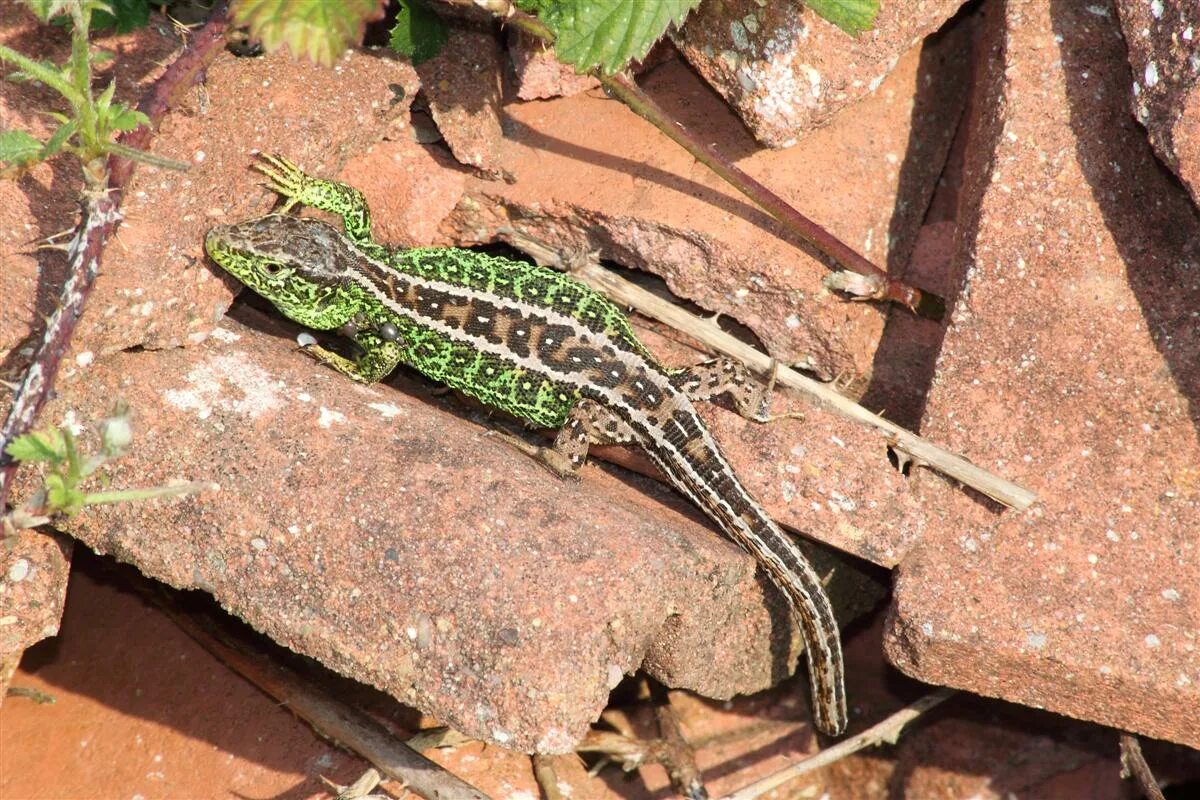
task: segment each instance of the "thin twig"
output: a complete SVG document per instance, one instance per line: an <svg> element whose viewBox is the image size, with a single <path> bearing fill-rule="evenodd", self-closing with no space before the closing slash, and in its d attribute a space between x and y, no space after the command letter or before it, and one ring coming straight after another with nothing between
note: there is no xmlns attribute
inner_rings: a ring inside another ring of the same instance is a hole
<svg viewBox="0 0 1200 800"><path fill-rule="evenodd" d="M1122 733L1119 738L1120 758L1122 766L1122 777L1133 776L1137 782L1143 793L1148 800L1166 800L1141 750L1140 743L1136 736L1126 733Z"/></svg>
<svg viewBox="0 0 1200 800"><path fill-rule="evenodd" d="M695 760L695 751L684 736L678 716L671 705L669 692L659 683L650 689L662 744L659 757L676 792L688 800L708 800L709 795Z"/></svg>
<svg viewBox="0 0 1200 800"><path fill-rule="evenodd" d="M904 727L931 709L953 696L957 690L943 688L934 691L859 734L848 738L829 748L793 764L726 796L721 800L753 800L799 776L835 762L858 751L884 743L893 744L897 741Z"/></svg>
<svg viewBox="0 0 1200 800"><path fill-rule="evenodd" d="M853 402L825 384L774 362L770 357L723 331L711 321L697 316L601 267L593 254L565 257L554 249L511 228L502 228L497 232L507 241L539 262L562 269L623 305L631 306L641 313L686 333L716 351L734 357L765 376L777 367L777 382L802 392L819 406L877 430L891 447L910 456L915 464L927 466L1016 510L1026 510L1037 498L1035 493L974 464L961 456L952 453Z"/></svg>
<svg viewBox="0 0 1200 800"><path fill-rule="evenodd" d="M120 206L124 191L132 175L134 164L130 159L115 154L110 156L101 175L93 175L94 164L83 165L90 187L84 192L80 219L69 244L68 277L61 290L56 308L47 321L45 331L31 363L17 389L7 416L0 430L0 509L4 509L17 464L4 450L13 439L29 431L51 393L61 360L67 350L98 273L105 243L118 227L122 217ZM153 134L153 128L167 110L169 100L181 87L190 85L219 51L227 23L221 4L209 22L197 35L188 49L164 73L138 106L152 121L121 137L119 141L125 147L145 149Z"/></svg>
<svg viewBox="0 0 1200 800"><path fill-rule="evenodd" d="M724 180L770 214L796 236L807 242L848 270L862 277L859 281L837 283L844 290L852 291L861 299L885 300L902 304L922 316L940 320L945 312L945 301L935 294L915 288L889 275L820 225L809 219L778 195L739 168L714 147L701 141L665 111L631 79L624 75L608 75L597 69L591 72L610 95L623 103ZM537 18L517 9L505 0L493 0L486 6L507 24L512 25L550 45L554 43L554 33ZM449 0L460 5L475 5L479 0Z"/></svg>
<svg viewBox="0 0 1200 800"><path fill-rule="evenodd" d="M531 758L535 778L540 787L545 800L564 800L564 796L558 786L558 778L553 763L553 757L535 753Z"/></svg>
<svg viewBox="0 0 1200 800"><path fill-rule="evenodd" d="M264 655L249 652L233 644L211 623L199 617L186 615L175 606L162 602L164 610L176 624L206 649L265 693L286 705L295 715L309 724L321 734L367 760L381 772L421 797L442 800L489 800L488 796L399 740L377 721L363 712L342 702Z"/></svg>

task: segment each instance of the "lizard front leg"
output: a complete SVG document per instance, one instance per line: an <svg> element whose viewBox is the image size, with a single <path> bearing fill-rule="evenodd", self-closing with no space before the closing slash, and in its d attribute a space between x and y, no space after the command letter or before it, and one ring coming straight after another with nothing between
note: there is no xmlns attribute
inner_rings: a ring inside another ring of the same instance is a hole
<svg viewBox="0 0 1200 800"><path fill-rule="evenodd" d="M326 349L317 344L302 345L302 349L306 354L358 382L368 384L376 383L392 372L403 359L403 346L401 342L381 338L374 334L360 334L354 339L363 352L355 359L351 359Z"/></svg>
<svg viewBox="0 0 1200 800"><path fill-rule="evenodd" d="M372 245L370 213L364 197L361 192L353 187L333 181L307 176L296 164L281 156L259 153L260 161L252 165L254 169L268 178L268 187L287 200L281 212L285 213L298 203L342 217L345 232L351 240L360 245Z"/></svg>

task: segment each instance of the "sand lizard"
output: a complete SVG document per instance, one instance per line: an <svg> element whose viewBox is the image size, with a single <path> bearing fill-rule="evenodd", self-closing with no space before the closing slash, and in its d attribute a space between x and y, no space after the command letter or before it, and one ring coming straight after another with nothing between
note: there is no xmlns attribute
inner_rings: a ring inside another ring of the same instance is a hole
<svg viewBox="0 0 1200 800"><path fill-rule="evenodd" d="M361 192L347 185L308 176L286 159L265 155L256 167L287 202L280 213L209 230L204 246L213 260L292 320L316 330L335 330L356 342L360 354L354 360L312 344L305 352L359 382L374 383L403 363L440 382L535 425L559 430L553 449L542 449L546 461L564 475L581 465L591 443L637 443L675 487L712 518L731 539L751 553L790 600L805 640L816 724L828 734L843 733L847 719L839 630L820 578L799 549L744 488L691 402L729 393L741 414L763 420L763 394L740 362L721 358L686 369L665 368L637 339L625 314L607 298L563 273L515 260L449 247L390 249L372 240L369 211ZM298 203L341 216L342 230L325 222L285 213Z"/></svg>

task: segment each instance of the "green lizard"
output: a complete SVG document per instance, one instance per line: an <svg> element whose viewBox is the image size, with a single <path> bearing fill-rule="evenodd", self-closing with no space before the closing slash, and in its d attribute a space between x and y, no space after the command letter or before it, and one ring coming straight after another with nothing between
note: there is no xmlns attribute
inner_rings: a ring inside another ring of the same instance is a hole
<svg viewBox="0 0 1200 800"><path fill-rule="evenodd" d="M210 258L293 320L315 330L336 330L356 343L361 354L353 360L311 344L305 352L359 382L374 383L403 363L440 382L535 425L559 430L553 449L543 448L540 454L561 474L573 474L593 443L637 443L672 484L715 521L730 538L751 553L790 600L804 636L812 690L814 718L820 730L837 735L844 730L847 720L839 630L821 580L799 549L743 487L691 402L729 392L741 413L761 420L764 396L742 363L722 358L687 369L666 369L637 339L626 316L608 299L563 273L513 260L447 247L390 250L371 239L369 212L362 194L350 186L310 177L284 158L264 155L256 167L286 201L281 213L210 230L204 244ZM298 202L342 217L343 228L285 213Z"/></svg>

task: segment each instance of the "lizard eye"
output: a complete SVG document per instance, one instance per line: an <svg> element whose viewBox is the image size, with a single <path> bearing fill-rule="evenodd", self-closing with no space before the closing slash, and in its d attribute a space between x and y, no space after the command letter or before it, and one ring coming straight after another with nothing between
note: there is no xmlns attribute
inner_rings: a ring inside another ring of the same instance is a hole
<svg viewBox="0 0 1200 800"><path fill-rule="evenodd" d="M278 274L283 270L283 265L277 262L271 261L267 261L263 263L263 270L269 275L273 276Z"/></svg>

